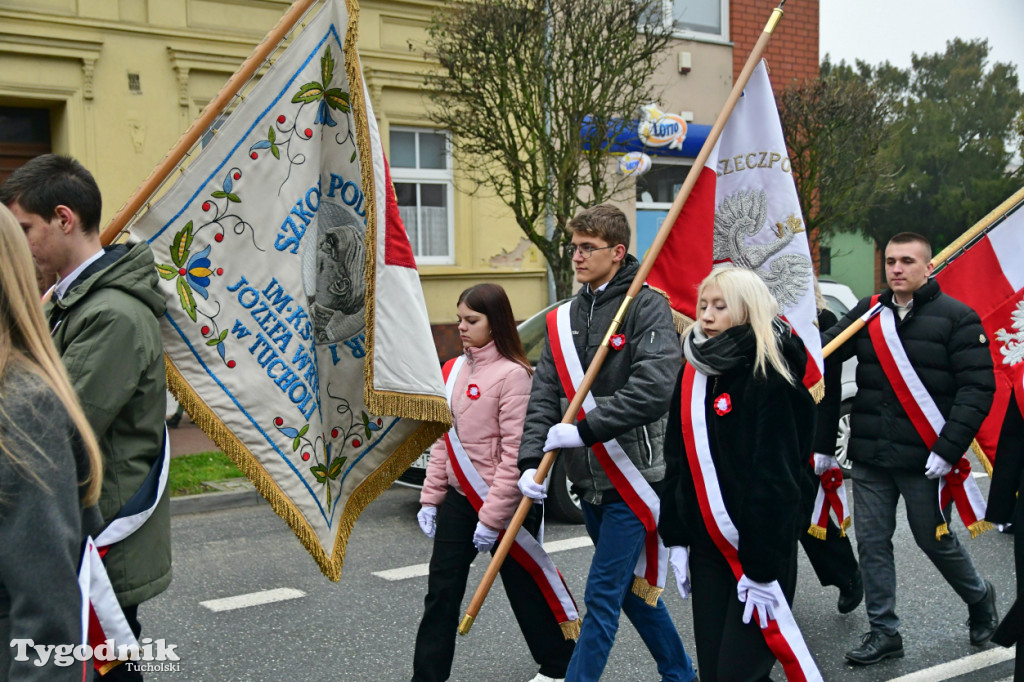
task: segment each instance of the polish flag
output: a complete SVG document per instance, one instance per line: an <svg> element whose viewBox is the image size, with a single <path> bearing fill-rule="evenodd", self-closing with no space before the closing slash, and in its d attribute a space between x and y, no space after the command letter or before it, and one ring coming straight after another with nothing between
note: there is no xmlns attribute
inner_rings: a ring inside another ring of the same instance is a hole
<svg viewBox="0 0 1024 682"><path fill-rule="evenodd" d="M697 288L714 266L729 265L752 269L761 276L779 303L779 314L791 324L809 352L803 383L810 389L822 380L823 363L819 333L815 322L817 314L813 284L813 263L777 107L763 60L755 69L702 171L647 279L648 284L668 292L673 309L688 317L695 318Z"/></svg>
<svg viewBox="0 0 1024 682"><path fill-rule="evenodd" d="M980 316L988 338L995 368L997 389L991 410L976 437L977 443L990 462L994 456L1002 423L1010 397L1015 373L1019 375L1024 359L1024 212L1019 206L937 274L936 278L944 292L972 307Z"/></svg>

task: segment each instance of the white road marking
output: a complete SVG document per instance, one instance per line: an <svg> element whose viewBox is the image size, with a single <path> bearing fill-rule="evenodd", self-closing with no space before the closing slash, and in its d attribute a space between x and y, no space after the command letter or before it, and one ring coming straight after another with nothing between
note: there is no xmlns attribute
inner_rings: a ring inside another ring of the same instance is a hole
<svg viewBox="0 0 1024 682"><path fill-rule="evenodd" d="M306 593L300 590L289 588L278 588L246 594L200 602L200 605L214 612L226 611L304 597Z"/></svg>
<svg viewBox="0 0 1024 682"><path fill-rule="evenodd" d="M429 574L429 564L424 563L375 572L371 575L390 581L397 581L426 576ZM588 535L545 543L544 548L550 554L594 545Z"/></svg>
<svg viewBox="0 0 1024 682"><path fill-rule="evenodd" d="M949 662L892 679L888 682L937 682L982 669L1010 660L1014 659L1016 646L1007 648L999 647Z"/></svg>

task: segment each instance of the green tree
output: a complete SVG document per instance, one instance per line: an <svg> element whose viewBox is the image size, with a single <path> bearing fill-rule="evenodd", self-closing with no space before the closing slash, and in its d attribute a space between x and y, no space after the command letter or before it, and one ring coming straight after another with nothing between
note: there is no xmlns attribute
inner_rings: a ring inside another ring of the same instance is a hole
<svg viewBox="0 0 1024 682"><path fill-rule="evenodd" d="M460 179L469 180L471 192L487 186L510 208L520 229L543 254L553 274L558 298L571 294L573 268L563 249L570 239L565 225L580 208L605 201L627 186L615 172L608 149L608 137L633 119L640 106L652 100L649 84L670 36L662 22L662 0L491 0L467 2L449 0L434 14L429 30L429 47L441 68L426 77L432 103L430 120L451 132L453 147L460 157ZM545 219L549 210L554 219L554 235L546 234Z"/></svg>
<svg viewBox="0 0 1024 682"><path fill-rule="evenodd" d="M840 232L853 232L865 229L870 208L882 201L892 190L893 169L881 151L891 136L889 97L880 88L869 83L844 62L834 66L826 55L817 78L792 84L778 97L780 115L792 165L792 170L809 236L816 238Z"/></svg>
<svg viewBox="0 0 1024 682"><path fill-rule="evenodd" d="M860 74L890 101L892 134L882 151L887 163L898 169L892 192L885 200L869 209L867 222L860 231L882 248L892 233L908 230L927 235L937 251L947 245L1020 186L1022 171L1010 168L1019 131L1015 130L1024 102L1015 67L1005 63L988 64L988 41L949 40L944 53L912 56L912 68L902 71L887 63L874 68L858 63Z"/></svg>

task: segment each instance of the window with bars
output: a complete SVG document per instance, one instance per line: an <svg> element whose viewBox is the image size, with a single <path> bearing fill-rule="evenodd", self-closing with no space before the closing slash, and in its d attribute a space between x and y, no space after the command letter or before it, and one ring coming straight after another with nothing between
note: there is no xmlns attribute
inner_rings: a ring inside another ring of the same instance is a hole
<svg viewBox="0 0 1024 682"><path fill-rule="evenodd" d="M454 187L450 151L447 134L443 131L392 127L390 134L390 164L400 214L411 243L418 264L454 264L452 207Z"/></svg>

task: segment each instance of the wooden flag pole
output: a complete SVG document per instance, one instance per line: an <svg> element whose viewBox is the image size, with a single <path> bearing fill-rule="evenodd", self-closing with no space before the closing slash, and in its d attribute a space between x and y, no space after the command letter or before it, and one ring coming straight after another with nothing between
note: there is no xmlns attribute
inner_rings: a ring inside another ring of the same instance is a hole
<svg viewBox="0 0 1024 682"><path fill-rule="evenodd" d="M110 244L125 228L127 224L143 206L173 171L238 92L263 64L302 17L317 0L296 0L275 26L256 47L251 54L183 135L150 175L126 202L100 234L102 245Z"/></svg>
<svg viewBox="0 0 1024 682"><path fill-rule="evenodd" d="M957 253L965 250L976 239L982 235L998 220L1019 204L1024 201L1024 186L1007 199L980 220L957 239L933 258L931 262L935 269L945 265ZM823 348L823 357L826 358L865 326L866 321L859 319L852 323Z"/></svg>
<svg viewBox="0 0 1024 682"><path fill-rule="evenodd" d="M609 341L622 324L631 301L639 293L654 263L730 116L783 14L782 7L786 0L782 0L772 13L738 77L701 150L690 169L675 199L627 292L622 304L617 312L562 419L562 423L573 423L580 408L609 352ZM468 633L533 503L532 499L524 497L515 512L475 593L459 626L459 633L464 635ZM556 451L545 452L535 476L535 482L543 483L556 457Z"/></svg>

